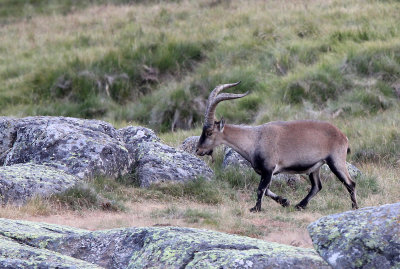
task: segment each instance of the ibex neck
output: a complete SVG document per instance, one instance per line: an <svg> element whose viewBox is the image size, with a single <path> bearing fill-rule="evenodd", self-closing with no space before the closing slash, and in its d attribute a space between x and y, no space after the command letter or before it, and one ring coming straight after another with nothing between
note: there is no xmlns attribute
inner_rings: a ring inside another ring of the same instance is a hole
<svg viewBox="0 0 400 269"><path fill-rule="evenodd" d="M254 150L254 142L256 138L256 135L253 127L245 126L232 125L226 124L223 131L222 143L232 148L247 160L251 162L251 154Z"/></svg>

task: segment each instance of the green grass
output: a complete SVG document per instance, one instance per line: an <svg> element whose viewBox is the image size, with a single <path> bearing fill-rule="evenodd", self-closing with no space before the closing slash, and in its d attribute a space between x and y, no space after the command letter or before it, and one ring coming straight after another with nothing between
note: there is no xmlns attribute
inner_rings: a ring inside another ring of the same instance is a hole
<svg viewBox="0 0 400 269"><path fill-rule="evenodd" d="M241 80L241 85L234 92L249 90L253 93L244 99L222 103L216 113L231 122L252 123L268 120L310 117L307 111L317 111L322 119L340 110L347 119L389 110L394 114L399 112L398 100L391 87L400 77L400 35L397 11L398 1L370 1L366 3L354 0L346 3L330 1L310 4L272 2L267 6L259 2L243 5L239 2L228 2L200 4L194 1L141 3L125 1L93 1L89 3L46 1L4 3L1 10L12 18L1 30L0 58L4 64L0 69L0 113L8 115L59 115L102 119L118 122L136 121L162 132L201 126L206 99L210 90L218 84ZM30 15L30 24L22 20ZM281 113L285 106L290 106L287 112ZM44 14L50 10L50 16Z"/></svg>
<svg viewBox="0 0 400 269"><path fill-rule="evenodd" d="M191 224L198 224L210 226L218 226L220 222L219 215L214 213L207 210L194 208L194 209L189 208L182 210L177 207L173 205L161 210L155 210L151 213L151 217L157 219L182 219Z"/></svg>
<svg viewBox="0 0 400 269"><path fill-rule="evenodd" d="M134 182L130 181L127 177L121 178L114 180L101 176L97 176L87 182L79 183L73 187L61 193L55 194L48 199L50 203L54 203L60 206L74 211L93 210L120 211L126 210L124 203L129 200L129 193L127 190L129 187L134 186Z"/></svg>
<svg viewBox="0 0 400 269"><path fill-rule="evenodd" d="M150 191L162 192L163 196L175 198L185 198L189 200L193 200L199 202L199 203L214 204L214 205L222 203L224 197L221 189L216 186L215 183L201 178L195 180L184 183L165 183L155 184L150 187Z"/></svg>

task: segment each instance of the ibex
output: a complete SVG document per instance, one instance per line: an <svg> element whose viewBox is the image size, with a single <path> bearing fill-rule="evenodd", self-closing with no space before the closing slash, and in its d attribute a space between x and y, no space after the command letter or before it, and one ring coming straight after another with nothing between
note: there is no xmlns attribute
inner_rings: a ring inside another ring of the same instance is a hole
<svg viewBox="0 0 400 269"><path fill-rule="evenodd" d="M225 124L225 120L215 121L215 114L216 106L222 101L245 97L249 92L242 94L223 93L219 94L222 90L238 85L240 81L236 83L220 85L213 90L208 99L203 130L198 142L196 152L199 156L212 155L213 149L219 145L224 144L232 148L251 163L252 167L261 177L257 192L257 201L255 206L249 210L255 212L260 211L263 195L269 196L284 207L291 205L288 199L278 196L269 189L272 175L280 173L303 174L308 174L311 182L311 189L305 198L296 205L296 209L304 209L308 203L322 188L319 172L322 165L326 163L339 180L344 184L350 194L353 209L357 209L355 185L348 172L346 165L346 157L349 150L347 137L336 127L329 123L320 121L304 120L271 122L258 126L248 126Z"/></svg>

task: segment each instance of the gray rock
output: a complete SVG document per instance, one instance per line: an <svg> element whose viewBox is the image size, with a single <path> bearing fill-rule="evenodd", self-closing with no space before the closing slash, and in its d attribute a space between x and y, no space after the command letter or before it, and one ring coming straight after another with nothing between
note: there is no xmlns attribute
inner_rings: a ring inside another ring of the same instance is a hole
<svg viewBox="0 0 400 269"><path fill-rule="evenodd" d="M213 172L204 161L186 152L178 150L158 142L144 142L138 146L138 153L135 165L135 171L141 187L147 187L154 183L164 182L169 181L186 182L186 181L201 177L207 179L211 179L213 176Z"/></svg>
<svg viewBox="0 0 400 269"><path fill-rule="evenodd" d="M204 161L186 152L173 148L161 143L159 139L152 130L142 127L131 127L133 126L118 130L121 137L130 153L134 156L135 161L134 168L138 180L141 187L147 187L154 183L164 182L168 181L185 182L200 177L209 179L213 176L213 172Z"/></svg>
<svg viewBox="0 0 400 269"><path fill-rule="evenodd" d="M120 129L117 130L118 135L120 136L122 140L126 145L128 149L129 150L134 153L135 149L135 145L145 142L161 142L161 141L158 136L157 136L153 130L144 127L138 126L130 126Z"/></svg>
<svg viewBox="0 0 400 269"><path fill-rule="evenodd" d="M146 142L153 143L158 142L162 142L157 136L153 130L144 127L138 126L129 126L124 128L117 130L117 132L120 138L124 143L129 153L135 161L139 155L138 146Z"/></svg>
<svg viewBox="0 0 400 269"><path fill-rule="evenodd" d="M12 147L16 137L15 127L16 120L8 117L0 117L0 165L3 165L6 157Z"/></svg>
<svg viewBox="0 0 400 269"><path fill-rule="evenodd" d="M0 204L12 203L14 204L21 205L30 199L36 196L45 197L49 196L52 194L64 191L68 188L72 187L81 180L74 176L67 174L61 170L46 166L29 163L25 164L20 164L0 167Z"/></svg>
<svg viewBox="0 0 400 269"><path fill-rule="evenodd" d="M99 174L106 175L114 178L127 173L133 162L123 142L119 140L116 130L109 124L102 121L60 117L29 117L20 119L8 119L8 122L13 121L10 128L6 123L1 125L0 133L8 137L15 137L10 149L5 158L4 165L10 165L31 162L51 166L81 178L92 177Z"/></svg>
<svg viewBox="0 0 400 269"><path fill-rule="evenodd" d="M109 124L102 121L60 117L30 117L18 119L0 117L0 164L7 166L26 163L39 164L53 167L75 176L81 179L88 178L98 175L105 175L113 179L131 172L133 168L142 186L148 186L153 183L164 181L187 181L198 177L211 178L214 174L205 162L190 154L162 144L159 139L152 130L141 127L127 127L117 131ZM8 186L9 194L3 193L4 201L11 200L11 196L24 191L23 200L31 195L41 194L36 188L43 189L44 183L38 184L31 179L24 181L18 180L22 185L26 183L33 189L30 195L24 186L17 186L13 183L12 187ZM51 180L59 182L60 178L46 178L47 184ZM65 178L65 174L59 174Z"/></svg>
<svg viewBox="0 0 400 269"><path fill-rule="evenodd" d="M224 169L225 168L232 167L245 168L252 169L252 168L251 164L238 153L234 150L231 148L227 146L225 146L225 153L222 165Z"/></svg>
<svg viewBox="0 0 400 269"><path fill-rule="evenodd" d="M229 147L225 147L225 154L222 166L226 169L230 167L235 167L241 169L242 169L246 172L253 169L250 163L245 159L238 153L236 151ZM300 181L301 179L300 175L288 174L276 174L278 175L273 175L272 180L285 182L291 185L292 185L296 182Z"/></svg>
<svg viewBox="0 0 400 269"><path fill-rule="evenodd" d="M337 214L326 216L309 225L308 230L312 239L315 248L321 256L334 268L400 268L400 203L396 203L375 207L369 207Z"/></svg>
<svg viewBox="0 0 400 269"><path fill-rule="evenodd" d="M57 252L61 255L72 257L77 260L89 262L105 268L242 268L330 268L327 264L320 258L314 250L294 247L275 243L271 243L256 239L198 229L171 227L155 227L127 228L93 232L89 231L41 223L0 219L0 236L12 242L17 242L23 246L44 250ZM7 255L7 247L0 257L0 267L4 265L3 261Z"/></svg>
<svg viewBox="0 0 400 269"><path fill-rule="evenodd" d="M69 268L74 269L80 269L78 268L87 269L96 268L100 269L101 267L84 261L60 254L56 252L29 246L30 245L21 244L16 240L11 240L5 236L0 236L0 268L5 269L25 268L28 269L41 269L56 268L65 269Z"/></svg>
<svg viewBox="0 0 400 269"><path fill-rule="evenodd" d="M179 149L194 155L196 154L197 143L198 143L200 136L192 136L187 138L186 138L179 147Z"/></svg>

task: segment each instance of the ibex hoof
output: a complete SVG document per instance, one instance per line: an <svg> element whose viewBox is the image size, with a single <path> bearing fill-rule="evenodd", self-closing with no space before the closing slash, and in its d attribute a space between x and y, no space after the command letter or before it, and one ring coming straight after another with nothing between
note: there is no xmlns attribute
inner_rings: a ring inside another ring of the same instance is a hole
<svg viewBox="0 0 400 269"><path fill-rule="evenodd" d="M295 206L295 209L300 211L305 209L306 207L306 205L298 204Z"/></svg>
<svg viewBox="0 0 400 269"><path fill-rule="evenodd" d="M260 207L254 206L256 207L250 208L250 212L254 212L252 213L256 212L260 212L261 211L261 207Z"/></svg>
<svg viewBox="0 0 400 269"><path fill-rule="evenodd" d="M283 198L280 203L283 207L286 207L290 206L290 201L288 199L284 198Z"/></svg>

